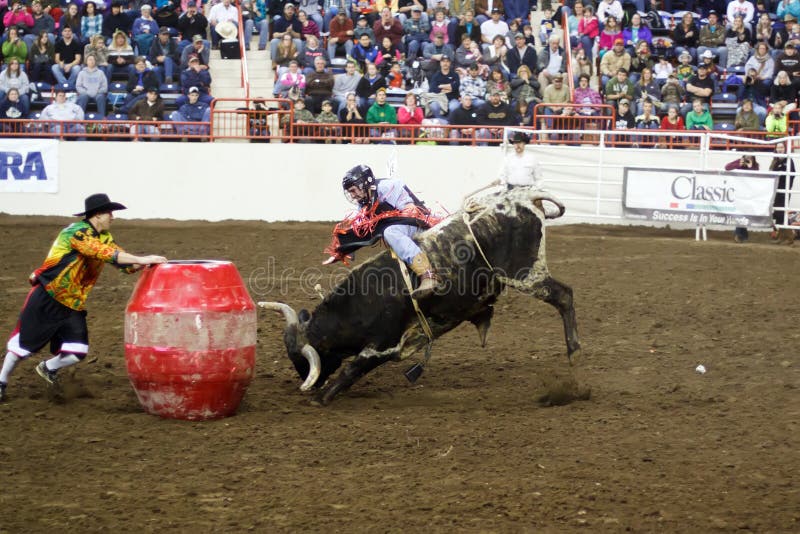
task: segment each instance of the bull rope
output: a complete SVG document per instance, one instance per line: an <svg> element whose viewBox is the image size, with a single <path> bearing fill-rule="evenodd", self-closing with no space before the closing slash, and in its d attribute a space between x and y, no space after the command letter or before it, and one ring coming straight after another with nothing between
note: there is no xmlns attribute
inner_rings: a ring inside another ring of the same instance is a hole
<svg viewBox="0 0 800 534"><path fill-rule="evenodd" d="M392 249L391 253L392 257L397 260L400 267L400 270L408 290L415 311L418 317L419 322L422 329L429 341L428 354L430 351L430 346L433 342L433 334L429 324L426 318L422 312L418 304L417 299L411 297L411 293L413 292L413 286L408 269L404 261L396 255Z"/></svg>

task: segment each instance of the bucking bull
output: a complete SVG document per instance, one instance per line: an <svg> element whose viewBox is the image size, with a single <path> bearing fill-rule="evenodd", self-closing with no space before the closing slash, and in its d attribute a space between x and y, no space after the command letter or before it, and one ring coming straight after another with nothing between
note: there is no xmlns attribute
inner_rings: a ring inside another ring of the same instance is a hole
<svg viewBox="0 0 800 534"><path fill-rule="evenodd" d="M259 302L261 307L282 312L286 321L284 340L289 358L303 381L301 391L316 389L314 401L325 406L367 373L386 362L404 360L467 320L476 326L483 347L493 313L493 305L506 286L517 289L553 305L562 317L569 361L574 362L580 350L571 288L551 277L546 264L543 202L555 204L559 212L546 218L557 218L564 214L564 206L546 192L519 188L481 197L432 228L414 237L429 257L436 271L438 281L436 294L418 302L429 331L415 312L397 260L386 251L361 264L327 295L310 315L305 309L298 314L289 305L278 302ZM354 357L335 378L330 378L346 358Z"/></svg>

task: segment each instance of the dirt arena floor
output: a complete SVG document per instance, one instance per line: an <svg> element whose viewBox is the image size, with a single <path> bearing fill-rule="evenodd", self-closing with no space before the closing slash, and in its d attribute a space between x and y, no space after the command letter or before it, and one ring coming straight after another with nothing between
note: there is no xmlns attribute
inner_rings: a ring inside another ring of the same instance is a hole
<svg viewBox="0 0 800 534"><path fill-rule="evenodd" d="M9 402L0 405L0 532L531 532L710 532L715 531L800 532L800 283L800 249L770 245L766 234L756 234L749 245L734 245L730 233L712 233L708 243L695 243L693 233L637 228L576 226L551 228L547 237L551 274L573 287L585 358L577 371L580 382L591 387L591 399L548 408L536 401L557 377L569 376L561 323L554 308L513 291L500 299L486 349L481 349L473 326L462 326L436 343L430 365L416 386L409 385L402 374L408 363L384 365L325 409L311 406L284 354L281 317L260 310L257 373L237 416L209 423L166 420L143 414L126 376L123 345L123 311L136 279L107 268L90 299L91 355L65 379L66 401L54 401L32 368L38 357L19 365L12 379ZM294 268L282 297L278 287L253 299L282 298L296 307L313 307L315 298L298 288L296 272L320 264L330 225L312 224L129 222L118 220L113 231L119 242L132 252L163 254L174 259L213 258L234 260L246 280L273 262L280 269ZM65 219L0 216L0 246L4 252L0 280L0 331L10 332L27 290L27 274L38 265Z"/></svg>

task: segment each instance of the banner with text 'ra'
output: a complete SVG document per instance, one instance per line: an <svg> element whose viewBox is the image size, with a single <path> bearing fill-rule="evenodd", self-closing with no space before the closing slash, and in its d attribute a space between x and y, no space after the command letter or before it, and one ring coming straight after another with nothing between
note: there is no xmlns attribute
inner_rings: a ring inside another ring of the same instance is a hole
<svg viewBox="0 0 800 534"><path fill-rule="evenodd" d="M58 150L59 144L57 140L43 139L7 139L0 139L0 193L58 193Z"/></svg>

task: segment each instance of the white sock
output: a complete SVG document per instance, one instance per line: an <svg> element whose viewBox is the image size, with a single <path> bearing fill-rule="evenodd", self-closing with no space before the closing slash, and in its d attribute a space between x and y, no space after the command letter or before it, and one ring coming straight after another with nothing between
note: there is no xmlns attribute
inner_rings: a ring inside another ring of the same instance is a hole
<svg viewBox="0 0 800 534"><path fill-rule="evenodd" d="M68 354L63 356L59 355L47 360L45 366L48 370L53 371L76 364L81 360L73 354Z"/></svg>
<svg viewBox="0 0 800 534"><path fill-rule="evenodd" d="M2 371L0 371L0 382L7 383L11 373L14 369L21 358L12 352L8 352L5 357L5 359L2 367Z"/></svg>

